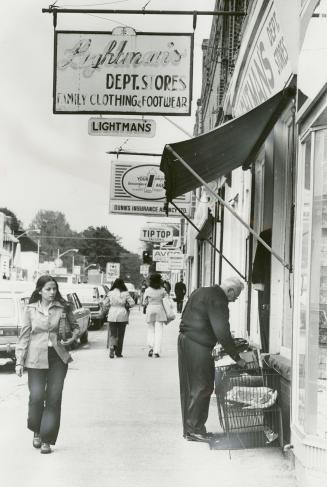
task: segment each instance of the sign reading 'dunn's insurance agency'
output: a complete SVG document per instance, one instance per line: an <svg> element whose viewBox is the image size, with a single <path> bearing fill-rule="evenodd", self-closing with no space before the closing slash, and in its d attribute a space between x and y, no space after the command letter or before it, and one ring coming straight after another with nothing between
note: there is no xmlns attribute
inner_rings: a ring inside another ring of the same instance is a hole
<svg viewBox="0 0 327 487"><path fill-rule="evenodd" d="M110 213L147 215L160 217L165 216L164 206L165 200L164 175L160 170L159 165L154 163L149 164L141 163L131 163L120 161L112 161L111 171L110 204L109 209ZM173 200L183 213L189 216L191 211L191 195L188 193ZM175 208L169 205L169 216L173 216L180 217L180 214Z"/></svg>
<svg viewBox="0 0 327 487"><path fill-rule="evenodd" d="M88 125L88 134L94 136L116 136L122 135L130 137L154 137L156 124L154 120L144 119L109 118L102 118L90 118Z"/></svg>
<svg viewBox="0 0 327 487"><path fill-rule="evenodd" d="M118 35L114 32L91 32L55 31L54 113L104 113L189 115L191 113L192 79L193 34L159 33L125 34L120 30Z"/></svg>

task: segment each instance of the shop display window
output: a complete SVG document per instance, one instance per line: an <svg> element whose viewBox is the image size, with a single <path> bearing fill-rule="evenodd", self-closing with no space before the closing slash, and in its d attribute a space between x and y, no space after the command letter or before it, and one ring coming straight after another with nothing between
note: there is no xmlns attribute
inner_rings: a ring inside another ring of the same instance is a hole
<svg viewBox="0 0 327 487"><path fill-rule="evenodd" d="M297 329L297 343L298 393L297 422L303 429L305 433L318 436L327 440L327 128L317 128L311 132L307 139L303 142L304 162L302 169L301 226L301 255L299 311L299 325Z"/></svg>

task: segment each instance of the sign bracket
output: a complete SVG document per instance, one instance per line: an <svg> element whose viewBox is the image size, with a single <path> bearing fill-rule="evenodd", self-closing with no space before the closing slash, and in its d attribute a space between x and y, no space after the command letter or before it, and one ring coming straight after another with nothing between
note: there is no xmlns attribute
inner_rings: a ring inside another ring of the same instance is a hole
<svg viewBox="0 0 327 487"><path fill-rule="evenodd" d="M196 27L196 16L227 16L243 17L247 15L247 11L223 11L219 10L215 11L201 11L197 10L193 11L181 10L150 10L136 9L132 10L116 9L91 9L69 8L62 8L51 5L47 8L42 8L42 13L59 14L57 13L69 14L105 14L116 15L114 14L123 15L166 15L193 16L193 26Z"/></svg>

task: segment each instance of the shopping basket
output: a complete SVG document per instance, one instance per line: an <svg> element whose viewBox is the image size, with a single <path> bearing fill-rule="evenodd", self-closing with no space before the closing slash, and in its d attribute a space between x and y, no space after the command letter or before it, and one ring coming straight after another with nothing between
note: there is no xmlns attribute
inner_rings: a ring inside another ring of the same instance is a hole
<svg viewBox="0 0 327 487"><path fill-rule="evenodd" d="M226 438L226 442L220 442L228 449L254 448L272 446L283 445L282 414L278 402L280 395L280 385L279 374L273 369L260 367L258 361L247 365L247 369L240 369L236 364L225 366L215 366L215 389L220 423Z"/></svg>

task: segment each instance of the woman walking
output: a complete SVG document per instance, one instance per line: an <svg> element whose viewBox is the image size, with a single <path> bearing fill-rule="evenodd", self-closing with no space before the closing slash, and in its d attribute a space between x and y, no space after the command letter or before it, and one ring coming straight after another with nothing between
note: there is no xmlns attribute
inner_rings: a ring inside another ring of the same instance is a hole
<svg viewBox="0 0 327 487"><path fill-rule="evenodd" d="M34 433L33 440L33 447L40 448L41 453L51 453L51 446L56 443L60 425L61 407L63 386L69 363L73 359L66 348L78 338L80 330L69 304L62 297L59 291L57 282L52 276L44 275L39 278L25 311L23 324L16 348L16 374L21 377L25 366L28 374L29 399L27 427ZM60 331L63 326L71 329L72 335L68 340L61 340Z"/></svg>
<svg viewBox="0 0 327 487"><path fill-rule="evenodd" d="M129 320L129 309L134 306L135 302L130 295L122 278L118 278L114 282L104 301L103 306L105 310L109 308L107 320L109 323L107 345L110 344L109 355L110 358L118 357L122 357L122 351L126 326Z"/></svg>
<svg viewBox="0 0 327 487"><path fill-rule="evenodd" d="M151 274L149 281L149 287L145 290L144 297L144 304L147 306L146 311L146 321L148 325L147 341L149 349L148 354L149 357L155 356L156 358L160 358L163 326L167 321L167 317L163 305L163 298L167 296L167 293L163 286L161 276L160 274Z"/></svg>

